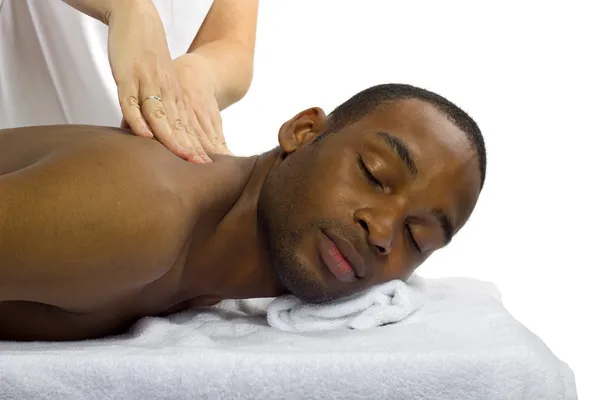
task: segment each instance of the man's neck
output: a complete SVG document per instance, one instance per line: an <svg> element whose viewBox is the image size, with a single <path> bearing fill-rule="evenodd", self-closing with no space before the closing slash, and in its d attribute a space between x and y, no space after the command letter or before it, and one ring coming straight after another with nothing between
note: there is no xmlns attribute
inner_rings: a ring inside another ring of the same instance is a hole
<svg viewBox="0 0 600 400"><path fill-rule="evenodd" d="M252 169L236 193L242 193L231 201L232 206L214 227L213 231L208 236L195 234L191 241L186 272L193 296L233 299L240 298L274 297L286 292L285 288L280 284L272 267L266 245L259 226L257 214L258 202L262 186L270 172L281 160L281 150L277 148L259 156L235 159L247 169L250 165ZM206 228L200 227L204 220L200 217L198 224L201 229L196 230L206 232Z"/></svg>

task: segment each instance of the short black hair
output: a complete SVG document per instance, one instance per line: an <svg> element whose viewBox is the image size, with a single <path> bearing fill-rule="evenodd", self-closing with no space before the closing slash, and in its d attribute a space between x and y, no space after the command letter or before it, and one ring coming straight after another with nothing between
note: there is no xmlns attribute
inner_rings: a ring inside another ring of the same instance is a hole
<svg viewBox="0 0 600 400"><path fill-rule="evenodd" d="M406 99L418 99L433 105L456 126L463 131L474 148L478 157L481 180L480 190L483 186L486 174L486 150L483 136L476 122L463 110L445 98L428 90L406 84L390 83L370 87L356 94L333 110L330 114L326 132L317 139L322 139L330 133L338 131L344 127L356 122L385 102Z"/></svg>

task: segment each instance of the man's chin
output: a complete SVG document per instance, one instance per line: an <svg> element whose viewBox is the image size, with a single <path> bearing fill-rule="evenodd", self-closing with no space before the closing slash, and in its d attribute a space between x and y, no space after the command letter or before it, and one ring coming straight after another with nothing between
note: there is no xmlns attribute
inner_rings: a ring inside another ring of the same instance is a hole
<svg viewBox="0 0 600 400"><path fill-rule="evenodd" d="M294 269L288 263L286 268L276 268L277 277L282 285L286 288L288 292L305 302L312 303L324 303L335 299L335 296L315 277L310 274L309 269L306 269L301 266L296 264Z"/></svg>

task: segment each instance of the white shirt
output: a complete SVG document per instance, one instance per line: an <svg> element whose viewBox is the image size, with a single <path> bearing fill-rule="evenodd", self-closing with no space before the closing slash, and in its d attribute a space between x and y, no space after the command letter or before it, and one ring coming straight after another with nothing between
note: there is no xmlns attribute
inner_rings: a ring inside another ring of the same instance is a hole
<svg viewBox="0 0 600 400"><path fill-rule="evenodd" d="M0 129L12 127L53 124L84 124L118 126L122 117L118 102L117 89L110 68L107 51L108 26L76 10L60 0L0 0ZM153 0L162 20L172 58L178 57L186 52L208 12L213 0Z"/></svg>

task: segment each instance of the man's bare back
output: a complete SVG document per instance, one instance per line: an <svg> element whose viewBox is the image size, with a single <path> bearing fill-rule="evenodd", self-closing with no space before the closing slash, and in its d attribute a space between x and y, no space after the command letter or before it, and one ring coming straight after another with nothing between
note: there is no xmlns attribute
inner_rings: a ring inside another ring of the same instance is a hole
<svg viewBox="0 0 600 400"><path fill-rule="evenodd" d="M181 280L195 222L201 218L208 233L229 208L245 175L226 159L207 165L194 165L173 156L157 142L127 134L118 129L81 126L48 126L0 131L0 224L11 227L0 231L0 339L74 340L118 333L143 316L172 312L188 307L193 299L197 303L214 303L216 299L203 299L182 291Z"/></svg>

